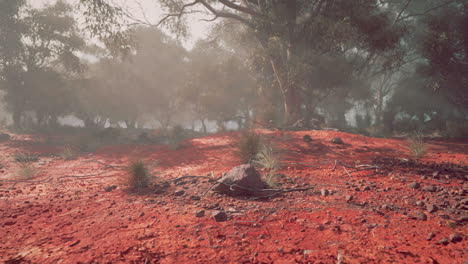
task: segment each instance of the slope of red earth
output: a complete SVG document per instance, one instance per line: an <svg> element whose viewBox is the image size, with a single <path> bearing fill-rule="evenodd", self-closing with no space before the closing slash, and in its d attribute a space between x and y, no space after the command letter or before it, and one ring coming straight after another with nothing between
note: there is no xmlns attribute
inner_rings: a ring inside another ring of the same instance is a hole
<svg viewBox="0 0 468 264"><path fill-rule="evenodd" d="M239 164L234 152L240 133L225 133L183 142L176 151L160 145L123 145L106 147L68 161L53 156L60 150L43 145L37 141L40 136L13 135L11 139L0 143L1 166L0 175L0 261L9 263L467 263L467 168L468 140L430 140L428 154L420 159L411 159L406 140L382 139L329 131L310 131L288 132L260 130L264 137L275 144L280 151L283 163L278 181L282 188L314 187L304 191L291 192L267 199L232 198L209 192L211 183L202 178L187 178L174 182L176 178L187 175L213 176L217 178ZM144 158L148 163L157 162L153 169L155 187L152 192L134 193L120 183L130 159L136 157ZM16 152L35 152L41 157L35 164L39 173L31 180L17 182L11 181L18 165L13 158ZM211 215L216 210L225 211L229 217L226 222L217 222ZM333 137L341 137L345 144L341 145L330 142ZM311 135L312 142L304 142L303 135ZM116 189L106 192L105 187L116 185Z"/></svg>

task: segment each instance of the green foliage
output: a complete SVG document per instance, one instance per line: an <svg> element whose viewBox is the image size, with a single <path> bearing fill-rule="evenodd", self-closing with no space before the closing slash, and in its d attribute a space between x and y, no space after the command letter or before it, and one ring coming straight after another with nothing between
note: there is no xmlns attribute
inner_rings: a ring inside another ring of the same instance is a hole
<svg viewBox="0 0 468 264"><path fill-rule="evenodd" d="M411 152L416 158L420 158L426 154L427 150L427 145L424 141L423 133L415 131L410 136L408 140L408 146Z"/></svg>
<svg viewBox="0 0 468 264"><path fill-rule="evenodd" d="M134 189L141 189L149 187L150 181L150 174L147 166L143 160L135 160L137 161L132 161L130 165L128 170L127 183Z"/></svg>
<svg viewBox="0 0 468 264"><path fill-rule="evenodd" d="M246 131L241 134L241 136L237 146L236 154L239 158L242 163L248 163L253 162L258 154L262 148L263 142L261 135L251 131Z"/></svg>

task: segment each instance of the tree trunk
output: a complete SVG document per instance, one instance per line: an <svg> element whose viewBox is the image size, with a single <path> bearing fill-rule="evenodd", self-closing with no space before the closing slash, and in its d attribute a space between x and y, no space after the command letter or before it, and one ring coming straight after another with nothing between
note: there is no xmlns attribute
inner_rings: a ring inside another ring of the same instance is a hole
<svg viewBox="0 0 468 264"><path fill-rule="evenodd" d="M202 117L200 120L202 125L203 133L206 134L207 134L207 128L205 122L205 121Z"/></svg>

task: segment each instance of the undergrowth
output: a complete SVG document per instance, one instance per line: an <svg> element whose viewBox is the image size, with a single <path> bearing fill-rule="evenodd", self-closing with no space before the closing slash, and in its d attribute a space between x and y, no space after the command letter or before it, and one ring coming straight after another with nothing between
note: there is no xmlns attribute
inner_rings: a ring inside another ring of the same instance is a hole
<svg viewBox="0 0 468 264"><path fill-rule="evenodd" d="M147 166L143 160L134 160L136 161L132 161L128 169L127 183L128 183L130 187L137 190L142 189L149 187L150 183L150 173Z"/></svg>
<svg viewBox="0 0 468 264"><path fill-rule="evenodd" d="M408 146L412 154L417 158L419 158L423 156L427 153L427 145L424 141L423 134L420 132L413 132L408 139L409 146L408 144Z"/></svg>
<svg viewBox="0 0 468 264"><path fill-rule="evenodd" d="M249 163L254 161L257 155L260 151L262 148L263 142L260 134L258 134L254 132L247 131L242 133L241 137L237 146L236 154L239 158L242 163Z"/></svg>
<svg viewBox="0 0 468 264"><path fill-rule="evenodd" d="M32 163L28 162L22 162L20 165L19 169L18 169L16 177L21 180L29 180L33 178L37 174L37 170L35 166Z"/></svg>
<svg viewBox="0 0 468 264"><path fill-rule="evenodd" d="M25 163L35 162L39 160L39 158L37 155L29 153L16 153L14 156L14 158L16 162Z"/></svg>
<svg viewBox="0 0 468 264"><path fill-rule="evenodd" d="M276 188L278 185L276 175L277 170L281 167L280 159L279 156L272 145L263 145L261 149L256 156L255 163L266 170L266 172L264 176L264 180L268 187L272 188Z"/></svg>

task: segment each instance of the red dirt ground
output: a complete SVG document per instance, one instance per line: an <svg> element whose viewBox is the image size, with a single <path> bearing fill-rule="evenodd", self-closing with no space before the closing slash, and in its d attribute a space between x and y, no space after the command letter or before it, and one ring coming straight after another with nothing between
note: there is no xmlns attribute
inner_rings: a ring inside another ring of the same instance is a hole
<svg viewBox="0 0 468 264"><path fill-rule="evenodd" d="M405 140L381 139L337 132L323 131L282 132L261 130L263 136L276 144L281 151L283 165L280 178L281 188L315 187L307 191L290 192L274 198L263 200L231 198L208 192L211 184L203 179L191 179L174 182L175 178L186 175L213 175L217 178L239 164L233 152L240 133L225 133L183 142L178 150L169 150L166 146L152 145L140 146L132 145L104 147L93 153L68 161L52 156L60 151L35 141L39 136L13 135L11 140L0 142L0 203L0 261L9 263L467 263L467 176L468 140L431 140L428 154L420 160L412 160ZM171 186L142 194L133 193L120 183L130 159L143 156L147 162L158 162L153 170L155 183L169 182ZM40 172L32 179L24 182L11 182L18 165L13 158L15 153L27 151L37 153L41 158L35 164ZM223 210L229 214L229 220L217 223L211 216L213 209ZM329 142L335 136L341 137L346 144L338 145ZM458 233L463 240L454 244L449 237ZM118 188L107 193L103 188L117 184ZM301 139L307 134L312 136L313 142L305 142ZM428 205L436 205L438 210L432 213L427 210ZM197 210L205 210L205 217L194 216ZM329 190L330 196L320 195L323 188ZM416 189L409 187L415 181L422 186ZM184 190L185 194L179 197L174 194L178 190ZM436 187L432 193L424 189L432 185ZM439 243L444 237L450 242L446 245ZM364 165L373 165L379 167L370 169ZM427 239L429 233L435 236L431 239Z"/></svg>

